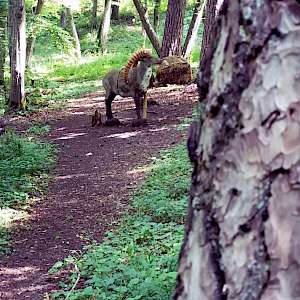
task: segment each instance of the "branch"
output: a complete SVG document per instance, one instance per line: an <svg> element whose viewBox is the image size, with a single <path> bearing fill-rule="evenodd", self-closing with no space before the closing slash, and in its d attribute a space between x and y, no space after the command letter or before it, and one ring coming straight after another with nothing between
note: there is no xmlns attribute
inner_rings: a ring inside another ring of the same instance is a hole
<svg viewBox="0 0 300 300"><path fill-rule="evenodd" d="M141 0L133 0L135 6L137 10L139 15L142 22L143 28L144 28L151 43L153 47L157 53L160 58L161 51L161 48L160 43L158 37L151 24L148 18L145 14L145 11L140 1Z"/></svg>

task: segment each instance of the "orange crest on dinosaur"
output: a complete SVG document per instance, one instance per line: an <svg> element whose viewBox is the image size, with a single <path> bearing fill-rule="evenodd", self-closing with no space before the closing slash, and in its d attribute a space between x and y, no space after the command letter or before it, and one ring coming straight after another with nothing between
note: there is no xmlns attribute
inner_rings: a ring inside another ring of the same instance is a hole
<svg viewBox="0 0 300 300"><path fill-rule="evenodd" d="M131 68L136 67L139 61L144 58L151 58L152 56L151 50L147 49L140 49L132 55L125 66L122 70L120 76L123 77L126 82L128 81L128 75Z"/></svg>

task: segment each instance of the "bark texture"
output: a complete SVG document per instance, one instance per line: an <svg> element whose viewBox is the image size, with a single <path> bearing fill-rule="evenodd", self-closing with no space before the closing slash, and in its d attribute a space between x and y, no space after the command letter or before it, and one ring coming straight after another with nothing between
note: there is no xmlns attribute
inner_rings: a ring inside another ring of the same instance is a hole
<svg viewBox="0 0 300 300"><path fill-rule="evenodd" d="M30 67L31 63L31 60L33 52L36 39L36 27L34 27L33 30L32 35L27 39L26 54L26 67ZM35 14L35 19L40 15L42 8L44 4L45 0L38 0L35 9L34 16ZM35 26L35 25L36 24L32 25Z"/></svg>
<svg viewBox="0 0 300 300"><path fill-rule="evenodd" d="M203 17L205 7L207 0L197 0L194 9L192 18L188 31L183 48L183 54L184 58L188 58L190 56L191 52L196 40L198 31Z"/></svg>
<svg viewBox="0 0 300 300"><path fill-rule="evenodd" d="M300 115L300 82L299 78L300 62L300 5L295 1L225 0L216 26L215 35L216 43L213 48L212 69L206 96L207 102L202 118L191 126L188 142L189 155L194 164L194 168L185 237L180 259L176 290L173 299L190 299L213 300L223 299L238 300L300 300Z"/></svg>
<svg viewBox="0 0 300 300"><path fill-rule="evenodd" d="M172 55L182 55L182 45L181 47L182 39L182 35L184 15L186 4L186 0L169 0L168 5L165 24L163 40L162 42L161 57L164 57Z"/></svg>
<svg viewBox="0 0 300 300"><path fill-rule="evenodd" d="M159 57L161 57L161 53L160 48L161 48L160 43L158 37L151 24L148 17L147 16L144 8L139 0L133 0L135 6L142 22L144 28L151 43L153 47L157 53Z"/></svg>
<svg viewBox="0 0 300 300"><path fill-rule="evenodd" d="M24 78L25 68L26 46L25 25L25 9L24 0L10 0L9 4L8 25L9 41L10 69L11 77L9 101L10 108L16 110L22 107L25 107L25 82Z"/></svg>
<svg viewBox="0 0 300 300"><path fill-rule="evenodd" d="M76 27L73 16L72 11L70 7L66 7L67 26L74 41L74 50L76 58L79 59L81 58L81 51L80 42Z"/></svg>

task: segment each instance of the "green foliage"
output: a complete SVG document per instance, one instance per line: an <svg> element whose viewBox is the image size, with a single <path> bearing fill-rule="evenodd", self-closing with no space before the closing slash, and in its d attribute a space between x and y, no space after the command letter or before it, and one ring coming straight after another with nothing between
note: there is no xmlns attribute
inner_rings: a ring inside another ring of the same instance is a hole
<svg viewBox="0 0 300 300"><path fill-rule="evenodd" d="M31 193L38 192L40 187L41 182L45 182L46 176L45 175L54 163L53 158L53 147L45 143L35 141L29 138L19 136L11 132L10 132L0 137L0 208L10 207L14 207L17 205L23 204L28 200Z"/></svg>
<svg viewBox="0 0 300 300"><path fill-rule="evenodd" d="M32 197L40 195L47 182L48 176L47 174L54 162L54 148L48 144L35 141L32 137L22 137L12 132L8 132L0 137L0 256L4 254L8 254L10 250L10 232L13 221L21 219L25 217L27 213L22 209L26 209L26 205ZM45 126L34 126L27 131L33 134L40 134L45 132L49 129Z"/></svg>
<svg viewBox="0 0 300 300"><path fill-rule="evenodd" d="M27 129L26 132L30 134L37 135L42 135L50 131L50 126L48 125L42 125L36 124L38 125L34 125Z"/></svg>
<svg viewBox="0 0 300 300"><path fill-rule="evenodd" d="M69 300L89 299L116 300L122 299L165 300L170 299L175 282L178 255L183 235L183 226L182 222L184 218L187 204L186 198L191 168L184 145L180 145L175 148L162 153L161 157L152 164L151 169L144 183L134 197L130 214L125 217L114 233L108 233L103 243L99 245L92 245L86 253L79 259L70 256L63 262L56 263L52 271L56 273L60 268L76 266L74 271L66 281L61 284L63 291L53 293L54 299L63 299L67 296ZM67 292L79 277L84 281L84 286L71 292Z"/></svg>

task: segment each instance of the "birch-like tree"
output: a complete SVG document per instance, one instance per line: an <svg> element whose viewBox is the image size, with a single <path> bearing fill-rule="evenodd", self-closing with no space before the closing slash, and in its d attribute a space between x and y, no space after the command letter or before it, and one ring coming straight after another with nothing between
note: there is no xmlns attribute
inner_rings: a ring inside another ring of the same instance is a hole
<svg viewBox="0 0 300 300"><path fill-rule="evenodd" d="M173 298L177 300L199 299L204 300L229 299L234 300L293 300L300 299L300 164L300 82L299 78L300 62L300 4L293 0L280 1L236 0L225 0L220 12L220 17L213 27L214 38L210 43L212 53L206 66L212 71L202 73L198 80L208 82L208 87L203 94L206 103L199 121L191 126L188 144L190 157L194 164L185 236L180 257L176 291Z"/></svg>
<svg viewBox="0 0 300 300"><path fill-rule="evenodd" d="M9 0L8 23L9 46L10 66L11 81L10 86L9 101L9 105L11 109L16 110L25 107L25 80L24 76L25 70L26 46L25 19L25 5L24 0Z"/></svg>

